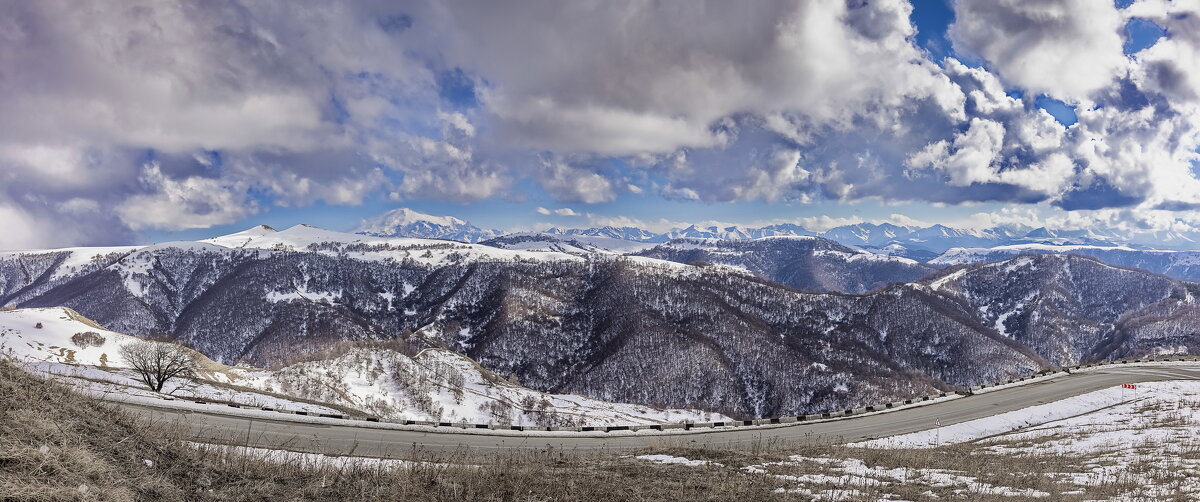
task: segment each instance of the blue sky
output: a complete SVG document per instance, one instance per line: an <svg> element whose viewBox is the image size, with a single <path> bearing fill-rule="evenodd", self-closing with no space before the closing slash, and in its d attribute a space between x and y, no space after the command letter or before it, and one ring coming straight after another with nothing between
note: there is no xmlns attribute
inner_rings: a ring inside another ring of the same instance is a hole
<svg viewBox="0 0 1200 502"><path fill-rule="evenodd" d="M539 4L535 2L355 2L340 10L318 2L229 2L219 7L149 5L89 11L51 0L12 7L16 36L0 41L0 68L17 77L0 82L0 111L30 119L0 128L0 218L11 230L0 238L0 249L196 239L265 224L284 228L301 222L343 231L392 208L406 207L506 231L625 223L659 229L693 223L766 224L792 221L815 229L867 220L980 227L1009 223L1069 228L1103 225L1133 232L1197 232L1200 185L1193 170L1200 155L1196 6L1165 0L985 2L879 0L767 1L748 8L705 2Z"/></svg>

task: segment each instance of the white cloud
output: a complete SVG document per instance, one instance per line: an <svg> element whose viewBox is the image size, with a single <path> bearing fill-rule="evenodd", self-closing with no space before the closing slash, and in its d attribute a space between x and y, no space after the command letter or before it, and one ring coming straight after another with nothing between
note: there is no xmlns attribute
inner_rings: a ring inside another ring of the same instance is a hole
<svg viewBox="0 0 1200 502"><path fill-rule="evenodd" d="M96 205L92 200L75 198L56 205L28 199L10 199L0 192L0 223L4 229L0 233L0 250L42 249L77 245L81 243L112 244L129 243L132 237L129 233L118 228L114 230L111 216L101 211L95 211Z"/></svg>
<svg viewBox="0 0 1200 502"><path fill-rule="evenodd" d="M1011 169L998 173L995 178L1000 182L1022 187L1048 194L1058 195L1056 193L1062 192L1075 175L1075 165L1067 155L1060 153L1053 153L1041 161L1024 168Z"/></svg>
<svg viewBox="0 0 1200 502"><path fill-rule="evenodd" d="M1169 35L1135 56L1138 66L1135 76L1143 87L1149 88L1168 96L1171 100L1195 103L1200 99L1200 5L1195 2L1152 0L1139 0L1127 8L1127 15L1151 20L1167 31Z"/></svg>
<svg viewBox="0 0 1200 502"><path fill-rule="evenodd" d="M0 233L0 250L15 250L50 247L70 242L73 235L52 234L45 231L44 222L17 206L0 201L0 219L4 226L4 231Z"/></svg>
<svg viewBox="0 0 1200 502"><path fill-rule="evenodd" d="M718 124L730 116L747 113L764 115L786 110L805 116L816 126L849 127L849 119L869 105L899 106L913 99L932 98L952 114L962 100L909 40L914 31L908 20L911 6L902 0L886 0L849 7L846 2L757 2L751 5L716 2L614 4L597 0L550 6L538 3L452 3L439 13L444 32L456 34L449 56L492 83L483 93L496 132L505 142L530 148L563 152L627 155L724 146L732 139ZM546 52L545 40L571 40Z"/></svg>
<svg viewBox="0 0 1200 502"><path fill-rule="evenodd" d="M116 208L116 213L131 229L156 229L177 230L206 227L233 222L257 211L257 204L246 198L244 187L224 185L221 180L196 176L176 180L163 174L158 164L152 162L143 168L142 182L150 192L128 198Z"/></svg>
<svg viewBox="0 0 1200 502"><path fill-rule="evenodd" d="M612 182L599 174L573 166L566 160L554 158L542 158L541 163L539 182L543 189L560 201L567 202L596 203L612 201L617 197Z"/></svg>
<svg viewBox="0 0 1200 502"><path fill-rule="evenodd" d="M909 157L906 163L910 168L921 169L930 168L942 171L947 175L949 184L956 186L964 186L992 181L996 174L993 164L1003 145L1005 131L1003 125L998 122L976 118L971 121L968 129L955 137L952 143L943 140L929 145L924 149Z"/></svg>
<svg viewBox="0 0 1200 502"><path fill-rule="evenodd" d="M100 205L96 200L76 197L59 204L58 208L60 212L72 215L85 215L91 213L97 213L101 210Z"/></svg>
<svg viewBox="0 0 1200 502"><path fill-rule="evenodd" d="M1121 32L1125 21L1112 2L1088 0L1010 0L976 1L963 0L954 3L956 18L950 29L950 36L957 50L977 55L985 60L1008 82L1034 93L1043 93L1072 102L1087 101L1090 95L1107 86L1122 73L1126 65Z"/></svg>
<svg viewBox="0 0 1200 502"><path fill-rule="evenodd" d="M543 215L550 215L552 214L560 216L580 216L580 214L570 208L562 208L553 210L542 207L537 207L536 212Z"/></svg>
<svg viewBox="0 0 1200 502"><path fill-rule="evenodd" d="M475 127L464 114L456 112L452 113L439 112L439 116L451 130L455 133L461 134L467 137L475 137ZM450 132L444 132L445 135L450 135Z"/></svg>

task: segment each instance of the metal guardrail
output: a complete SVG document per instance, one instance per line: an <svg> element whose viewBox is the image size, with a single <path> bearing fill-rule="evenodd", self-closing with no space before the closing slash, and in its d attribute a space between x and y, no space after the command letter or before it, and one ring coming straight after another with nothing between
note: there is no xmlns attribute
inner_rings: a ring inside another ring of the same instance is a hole
<svg viewBox="0 0 1200 502"><path fill-rule="evenodd" d="M736 420L695 423L690 422L658 424L641 424L598 426L540 426L497 424L480 424L410 420L386 420L371 416L350 416L342 414L322 413L229 403L225 403L228 407L269 411L290 414L347 420L425 426L441 428L558 432L603 432L653 430L657 431L672 430L687 430L707 428L744 427L833 420L889 410L931 401L953 395L969 396L978 391L1027 381L1059 373L1069 373L1073 370L1148 362L1177 362L1200 361L1200 356L1170 356L1166 357L1147 357L1114 361L1089 363L1043 371L1028 376L971 387L960 391L946 392L859 408L802 415L745 420ZM188 399L198 404L219 404L193 399Z"/></svg>

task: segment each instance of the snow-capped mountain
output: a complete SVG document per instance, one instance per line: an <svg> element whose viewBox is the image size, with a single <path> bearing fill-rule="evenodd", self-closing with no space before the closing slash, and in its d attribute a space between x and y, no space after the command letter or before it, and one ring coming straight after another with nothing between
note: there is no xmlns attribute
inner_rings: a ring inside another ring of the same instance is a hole
<svg viewBox="0 0 1200 502"><path fill-rule="evenodd" d="M913 227L890 224L861 223L836 227L820 233L812 232L796 224L778 224L760 227L697 225L656 233L633 227L609 227L574 229L551 228L542 234L561 236L590 236L644 243L660 243L675 239L747 240L778 236L817 236L880 254L909 258L921 261L928 260L952 248L973 248L1025 244L1040 244L1064 246L1087 245L1111 246L1124 245L1152 249L1184 249L1195 247L1200 238L1173 232L1146 233L1127 236L1108 230L1056 230L1045 228L1034 228L1020 224L1007 224L981 229L966 229L937 224L925 227ZM613 246L601 246L603 250L614 251L621 247L616 241L609 241Z"/></svg>
<svg viewBox="0 0 1200 502"><path fill-rule="evenodd" d="M694 225L681 229L674 229L663 234L667 239L709 239L738 240L757 239L765 237L784 236L807 236L815 234L798 225L790 224L779 224L762 227L748 227L736 225L722 227L713 225L703 227Z"/></svg>
<svg viewBox="0 0 1200 502"><path fill-rule="evenodd" d="M1056 230L1040 227L1029 232L1023 236L1011 239L1013 244L1019 243L1057 245L1072 245L1111 246L1127 241L1123 237L1113 232L1100 229L1072 230ZM971 247L966 245L957 247Z"/></svg>
<svg viewBox="0 0 1200 502"><path fill-rule="evenodd" d="M1130 245L1141 248L1156 249L1191 250L1200 250L1200 236L1195 233L1191 233L1171 231L1153 231L1142 233L1134 236L1129 241Z"/></svg>
<svg viewBox="0 0 1200 502"><path fill-rule="evenodd" d="M602 227L561 229L554 227L545 230L542 234L554 236L577 237L596 237L615 240L620 240L636 242L662 242L667 239L662 234L658 234L642 229L634 227L621 227L606 226Z"/></svg>
<svg viewBox="0 0 1200 502"><path fill-rule="evenodd" d="M573 253L602 252L627 253L645 248L636 244L658 244L677 239L748 240L775 237L817 236L879 254L926 261L952 248L983 248L1021 244L1116 246L1127 245L1142 248L1172 249L1194 247L1199 239L1175 232L1146 233L1129 237L1110 230L1056 230L1043 227L1035 229L1021 224L1008 224L982 229L966 229L937 224L925 227L904 226L887 223L861 223L836 227L820 233L810 231L799 225L786 223L755 227L736 225L692 225L659 233L631 226L620 227L610 226L583 228L549 228L540 232L505 233L498 230L482 229L466 221L448 216L432 216L402 207L361 222L356 233L378 237L402 237L440 239L471 243L489 242L498 247L512 249L565 251ZM247 232L272 231L267 227Z"/></svg>
<svg viewBox="0 0 1200 502"><path fill-rule="evenodd" d="M600 237L647 243L661 243L676 239L706 239L743 240L777 236L807 236L815 234L796 224L776 224L762 227L747 227L738 225L724 226L711 225L707 226L693 225L683 228L677 228L661 233L657 233L635 227L611 227L573 228L569 229L549 228L543 234L569 237L578 236Z"/></svg>
<svg viewBox="0 0 1200 502"><path fill-rule="evenodd" d="M953 267L912 283L886 285L865 294L803 292L762 277L773 270L744 260L739 266L685 264L644 256L516 250L438 240L370 237L299 226L276 232L262 228L201 242L170 243L144 247L53 250L0 254L0 303L24 307L68 306L114 330L135 335L163 333L221 363L277 367L324 359L338 344L403 343L418 349L445 348L474 360L495 375L514 375L521 385L545 393L575 393L609 401L704 409L732 416L782 415L846 408L1029 374L1052 364L1200 349L1199 287L1152 273L1109 266L1091 258L1075 256L1022 256L999 262ZM839 284L858 262L879 266L872 256L831 248L808 253L812 262L845 261L793 269L821 284ZM741 249L703 242L695 245L711 257L753 258ZM772 246L775 241L824 243L814 238L774 238L740 244ZM862 282L880 281L868 272Z"/></svg>
<svg viewBox="0 0 1200 502"><path fill-rule="evenodd" d="M840 226L819 234L823 237L846 245L863 246L882 246L892 242L898 238L913 232L913 228L900 226L888 223L879 224L859 223L859 224Z"/></svg>
<svg viewBox="0 0 1200 502"><path fill-rule="evenodd" d="M480 228L460 219L449 216L434 216L417 212L407 208L391 210L376 217L361 221L355 232L360 234L381 237L406 237L450 240L474 243L501 235L500 231Z"/></svg>
<svg viewBox="0 0 1200 502"><path fill-rule="evenodd" d="M506 249L530 251L551 251L575 254L598 253L622 254L640 251L658 245L652 242L645 242L637 240L590 235L575 234L523 232L505 235L479 242L481 244Z"/></svg>

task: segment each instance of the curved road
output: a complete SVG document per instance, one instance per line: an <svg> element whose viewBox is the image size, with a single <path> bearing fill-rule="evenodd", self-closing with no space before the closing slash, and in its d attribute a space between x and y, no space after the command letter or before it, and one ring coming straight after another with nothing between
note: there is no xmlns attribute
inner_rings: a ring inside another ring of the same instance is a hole
<svg viewBox="0 0 1200 502"><path fill-rule="evenodd" d="M197 441L280 449L300 452L390 458L409 458L460 453L474 455L521 450L552 450L570 453L589 453L638 449L657 446L701 445L735 447L774 442L783 443L849 441L890 436L930 429L937 418L943 426L1042 404L1125 383L1167 380L1200 379L1200 363L1183 365L1113 366L1088 369L1022 385L916 407L823 422L800 422L791 424L681 430L596 433L492 431L374 424L359 421L310 423L287 419L287 414L250 417L231 415L238 411L211 405L203 410L181 410L164 401L161 405L117 403L157 421L175 422Z"/></svg>

